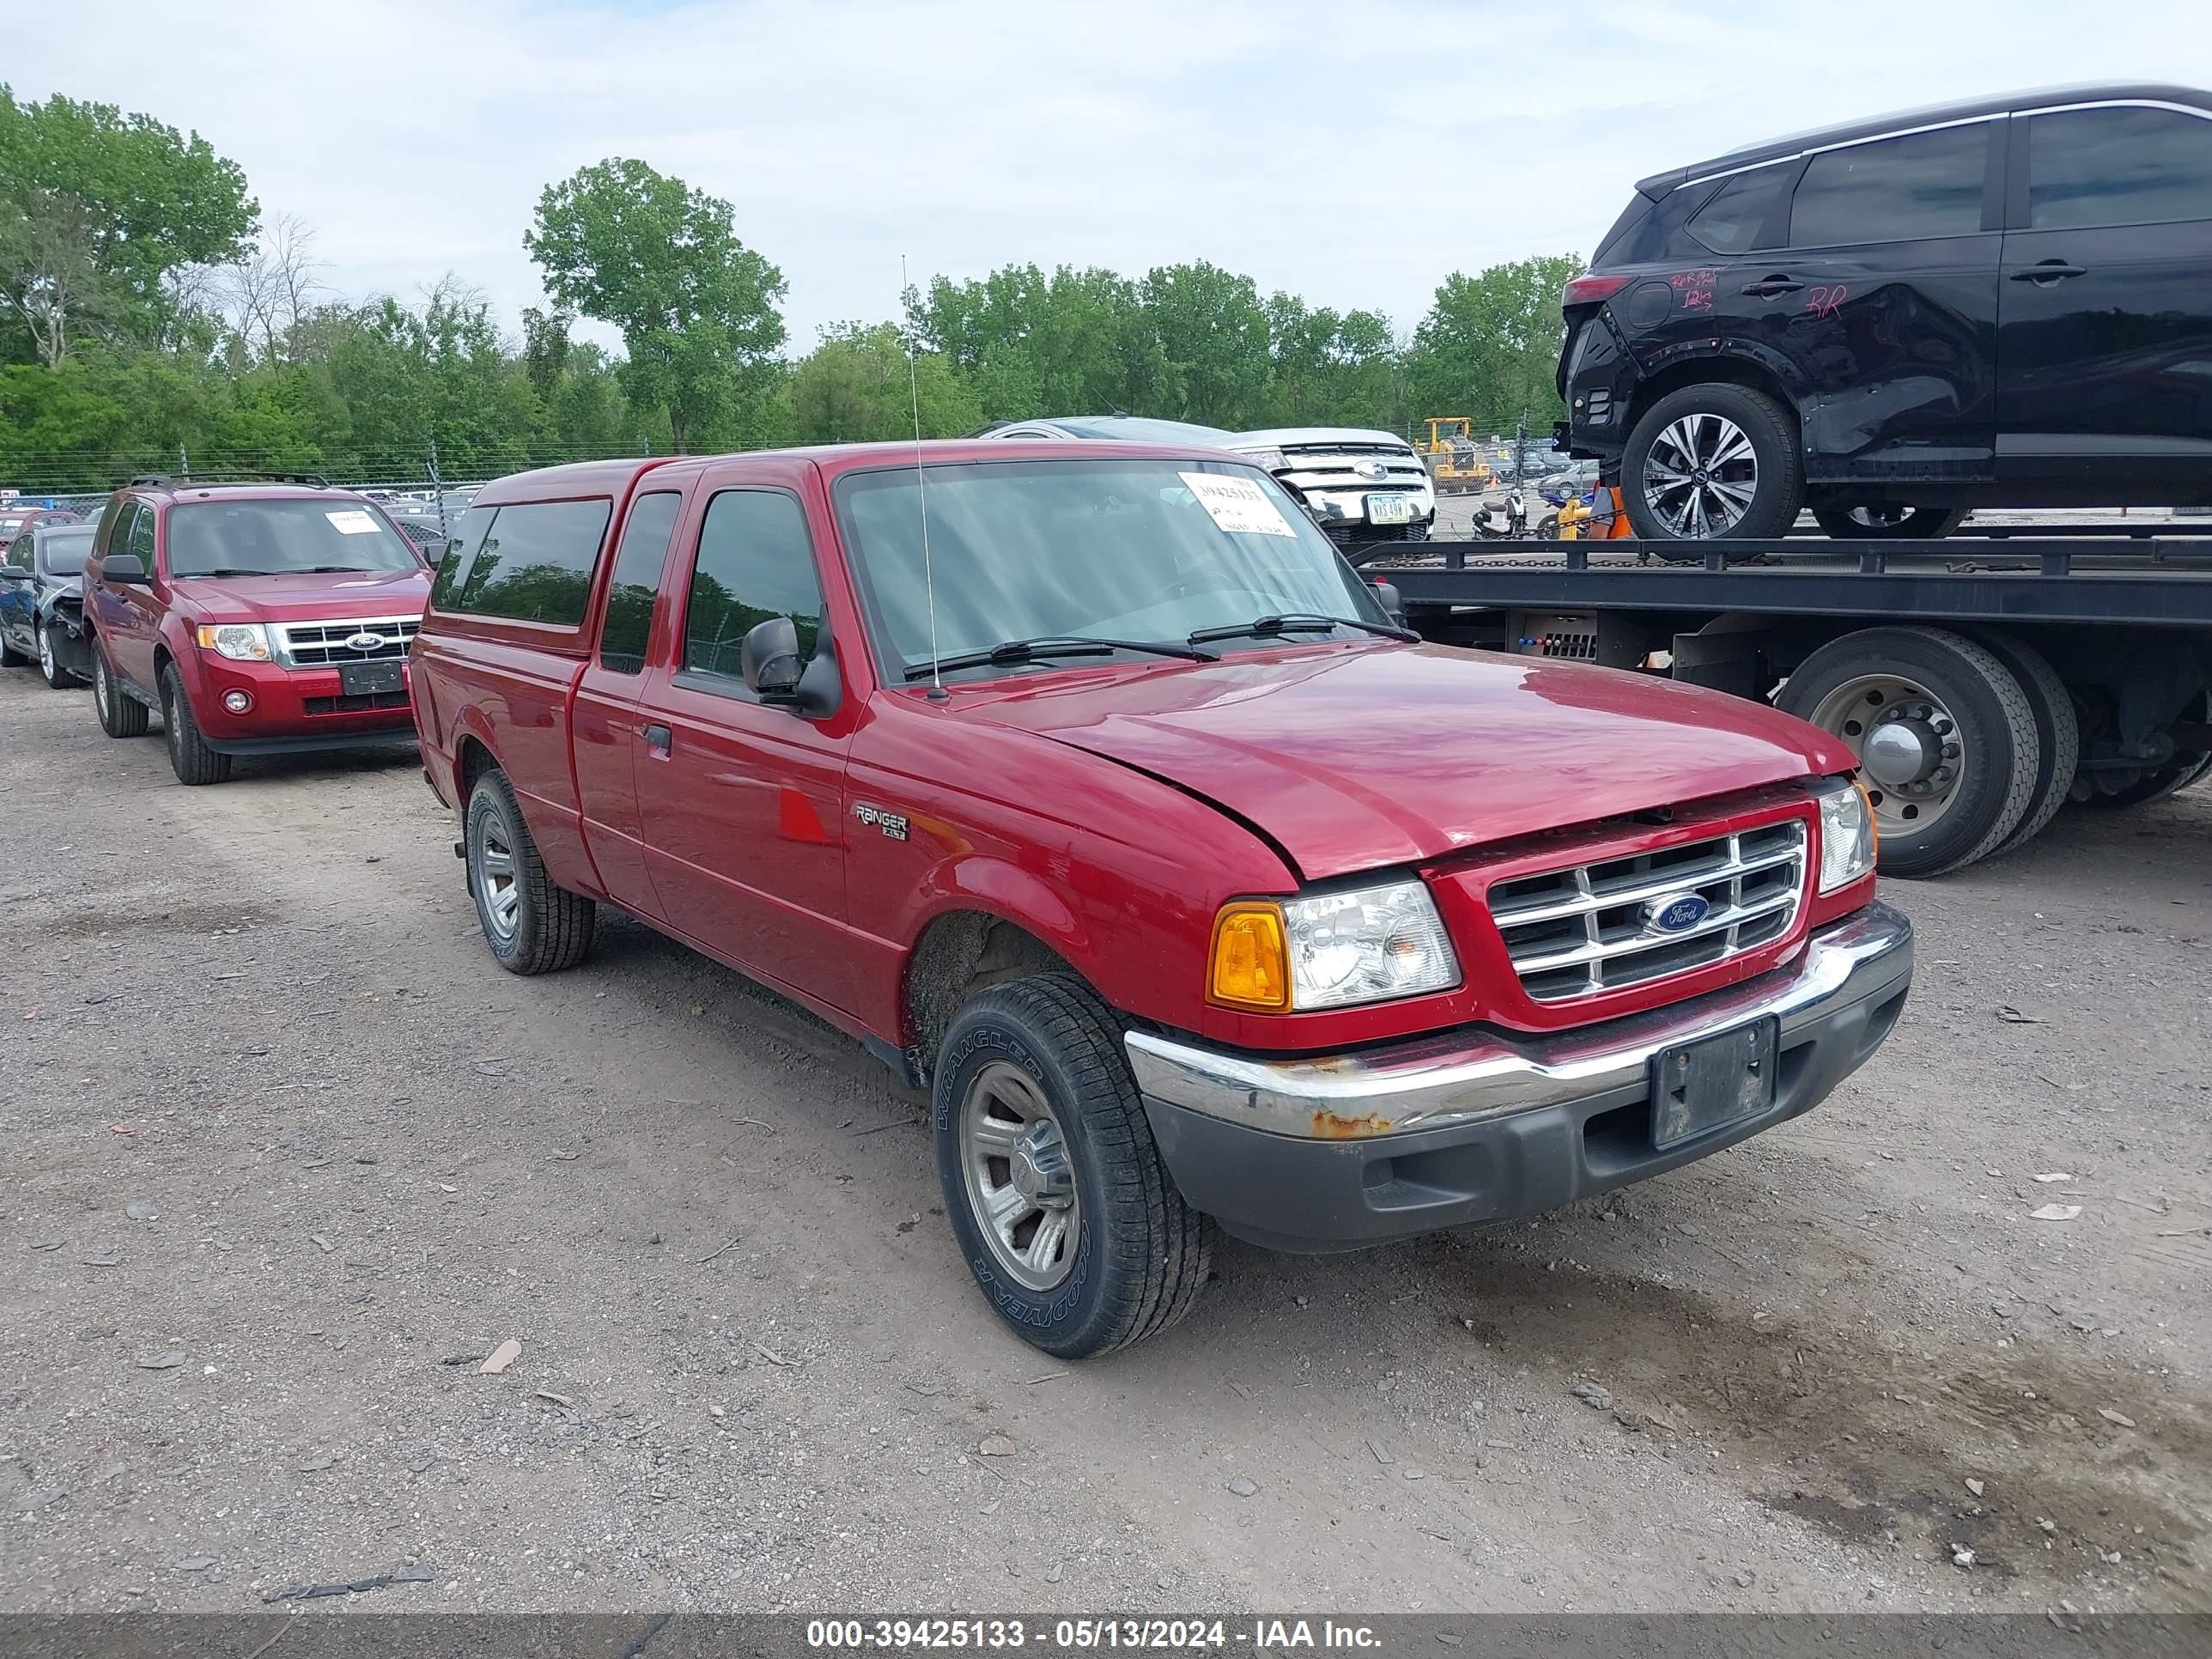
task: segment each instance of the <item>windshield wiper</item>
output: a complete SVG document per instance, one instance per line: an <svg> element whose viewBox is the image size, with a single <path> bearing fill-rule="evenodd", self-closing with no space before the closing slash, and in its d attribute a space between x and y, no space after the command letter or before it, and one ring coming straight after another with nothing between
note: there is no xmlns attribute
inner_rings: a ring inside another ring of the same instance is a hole
<svg viewBox="0 0 2212 1659"><path fill-rule="evenodd" d="M380 568L319 565L307 568L295 574L379 574Z"/></svg>
<svg viewBox="0 0 2212 1659"><path fill-rule="evenodd" d="M926 662L908 665L904 673L908 683L932 678L935 673L988 665L1011 665L1057 658L1110 654L1119 649L1202 662L1218 661L1219 653L1198 648L1195 641L1189 644L1073 635L1009 640L987 649L964 652L940 658L934 665Z"/></svg>
<svg viewBox="0 0 2212 1659"><path fill-rule="evenodd" d="M265 575L277 573L252 568L224 567L201 570L179 571L172 573L176 580L189 580L204 578L222 578Z"/></svg>
<svg viewBox="0 0 2212 1659"><path fill-rule="evenodd" d="M1421 636L1409 629L1350 617L1328 616L1316 613L1284 613L1262 616L1247 623L1222 625L1197 629L1187 636L1192 644L1248 636L1261 637L1291 632L1322 631L1338 627L1347 627L1383 637L1417 643Z"/></svg>

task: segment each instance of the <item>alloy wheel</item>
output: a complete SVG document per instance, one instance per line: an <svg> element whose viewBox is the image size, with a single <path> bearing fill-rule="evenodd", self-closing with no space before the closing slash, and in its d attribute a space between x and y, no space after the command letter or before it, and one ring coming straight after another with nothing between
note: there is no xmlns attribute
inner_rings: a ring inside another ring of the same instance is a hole
<svg viewBox="0 0 2212 1659"><path fill-rule="evenodd" d="M50 684L57 682L59 677L47 629L42 622L37 631L38 653L42 672Z"/></svg>
<svg viewBox="0 0 2212 1659"><path fill-rule="evenodd" d="M1879 832L1884 838L1924 832L1946 814L1956 797L1964 771L1964 746L1958 720L1944 702L1917 682L1894 674L1858 676L1834 688L1813 712L1813 722L1840 738L1859 758Z"/></svg>
<svg viewBox="0 0 2212 1659"><path fill-rule="evenodd" d="M1673 535L1690 540L1723 536L1747 514L1758 495L1759 466L1750 436L1732 420L1717 414L1693 412L1671 422L1658 433L1643 462L1643 485L1646 503Z"/></svg>
<svg viewBox="0 0 2212 1659"><path fill-rule="evenodd" d="M486 925L502 943L514 939L519 924L520 895L515 855L497 814L486 814L481 820L478 833L471 851L471 872L481 901Z"/></svg>
<svg viewBox="0 0 2212 1659"><path fill-rule="evenodd" d="M1031 1291L1049 1291L1065 1280L1073 1270L1080 1238L1081 1211L1065 1129L1044 1091L1029 1073L1006 1060L994 1060L979 1070L960 1103L958 1130L961 1161L969 1206L999 1267Z"/></svg>

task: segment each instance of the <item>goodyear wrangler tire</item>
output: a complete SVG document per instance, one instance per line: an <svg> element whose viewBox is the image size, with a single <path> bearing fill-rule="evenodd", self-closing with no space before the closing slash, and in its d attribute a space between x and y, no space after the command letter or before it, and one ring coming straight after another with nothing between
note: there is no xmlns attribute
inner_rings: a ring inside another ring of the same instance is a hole
<svg viewBox="0 0 2212 1659"><path fill-rule="evenodd" d="M485 938L496 960L510 972L528 976L574 967L588 953L595 934L596 907L592 901L557 886L550 880L502 771L494 769L479 776L470 796L465 826L465 865L469 886Z"/></svg>
<svg viewBox="0 0 2212 1659"><path fill-rule="evenodd" d="M1183 1201L1158 1152L1111 1014L1091 990L1074 978L1055 974L1002 983L979 993L956 1014L941 1048L933 1085L933 1124L945 1211L963 1256L993 1309L1030 1344L1060 1358L1085 1358L1144 1340L1188 1313L1209 1272L1213 1224Z"/></svg>

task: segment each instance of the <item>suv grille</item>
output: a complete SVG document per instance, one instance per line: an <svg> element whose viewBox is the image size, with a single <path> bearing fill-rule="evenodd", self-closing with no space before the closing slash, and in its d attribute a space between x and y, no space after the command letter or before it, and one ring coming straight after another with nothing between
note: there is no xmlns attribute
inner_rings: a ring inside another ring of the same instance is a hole
<svg viewBox="0 0 2212 1659"><path fill-rule="evenodd" d="M1498 883L1488 890L1488 905L1524 988L1536 1002L1553 1002L1615 990L1720 963L1786 936L1795 921L1805 883L1807 836L1804 820L1795 817L1720 836ZM1709 908L1692 926L1671 932L1657 929L1650 918L1654 901L1694 895Z"/></svg>
<svg viewBox="0 0 2212 1659"><path fill-rule="evenodd" d="M291 667L319 667L347 663L404 658L421 623L418 618L385 618L357 621L308 622L275 625L280 643L279 656ZM376 635L379 642L372 647L358 648L349 642L361 635Z"/></svg>
<svg viewBox="0 0 2212 1659"><path fill-rule="evenodd" d="M1334 443L1284 446L1285 465L1276 474L1304 489L1419 489L1430 484L1428 471L1417 454L1403 446L1387 447L1376 444ZM1362 462L1380 465L1382 476L1361 477L1353 468Z"/></svg>

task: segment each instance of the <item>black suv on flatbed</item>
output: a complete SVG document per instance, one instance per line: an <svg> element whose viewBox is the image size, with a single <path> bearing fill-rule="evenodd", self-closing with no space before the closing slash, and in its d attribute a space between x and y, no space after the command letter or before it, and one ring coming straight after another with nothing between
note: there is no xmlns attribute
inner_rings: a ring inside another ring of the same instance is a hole
<svg viewBox="0 0 2212 1659"><path fill-rule="evenodd" d="M1648 179L1562 299L1567 325L1558 386L1570 409L1559 440L1574 455L1601 460L1638 536L1658 540L1780 537L1806 505L1832 536L1942 536L1972 506L2176 505L2212 498L2212 94L2166 85L2065 88L1949 105L1780 139Z"/></svg>

